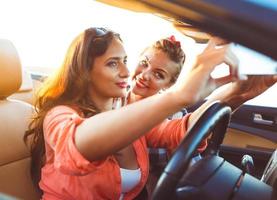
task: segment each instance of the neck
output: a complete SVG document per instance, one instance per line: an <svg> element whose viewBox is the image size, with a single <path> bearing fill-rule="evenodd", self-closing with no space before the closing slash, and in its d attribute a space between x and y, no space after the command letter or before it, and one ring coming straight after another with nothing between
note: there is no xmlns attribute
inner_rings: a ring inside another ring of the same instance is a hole
<svg viewBox="0 0 277 200"><path fill-rule="evenodd" d="M129 100L129 103L132 103L143 99L145 98L132 92L130 92L129 98L128 102Z"/></svg>
<svg viewBox="0 0 277 200"><path fill-rule="evenodd" d="M113 98L109 98L95 95L90 95L90 98L97 108L101 111L105 111L112 110Z"/></svg>

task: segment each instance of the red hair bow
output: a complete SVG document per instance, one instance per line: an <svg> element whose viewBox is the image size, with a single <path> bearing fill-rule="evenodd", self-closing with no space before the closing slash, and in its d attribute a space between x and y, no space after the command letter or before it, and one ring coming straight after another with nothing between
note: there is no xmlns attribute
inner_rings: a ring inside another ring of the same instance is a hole
<svg viewBox="0 0 277 200"><path fill-rule="evenodd" d="M169 41L178 47L181 47L181 43L178 41L176 39L174 35L171 35L168 39Z"/></svg>

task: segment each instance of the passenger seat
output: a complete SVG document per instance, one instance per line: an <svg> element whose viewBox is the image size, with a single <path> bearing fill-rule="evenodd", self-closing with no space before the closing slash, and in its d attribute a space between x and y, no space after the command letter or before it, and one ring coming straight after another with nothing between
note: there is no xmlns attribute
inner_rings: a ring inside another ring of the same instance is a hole
<svg viewBox="0 0 277 200"><path fill-rule="evenodd" d="M9 41L4 39L0 39L0 149L0 193L4 193L20 199L31 200L38 200L39 196L32 183L30 175L30 156L28 148L25 145L23 141L23 135L28 126L34 108L29 104L22 101L9 99L8 97L16 92L20 87L22 82L21 63L17 52L13 44Z"/></svg>

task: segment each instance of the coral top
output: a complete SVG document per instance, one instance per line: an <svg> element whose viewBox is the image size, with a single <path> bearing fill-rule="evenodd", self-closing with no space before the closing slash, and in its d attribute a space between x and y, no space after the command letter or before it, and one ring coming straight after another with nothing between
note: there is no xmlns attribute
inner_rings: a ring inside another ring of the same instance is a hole
<svg viewBox="0 0 277 200"><path fill-rule="evenodd" d="M78 151L75 146L74 137L76 131L76 127L82 123L86 119L81 117L76 110L66 106L57 106L48 112L45 118L43 126L46 149L46 163L42 169L41 180L39 185L43 192L42 200L69 200L73 199L84 200L116 200L120 198L121 190L121 183L120 168L114 156L109 156L103 160L92 162L85 159ZM181 119L165 121L134 142L133 145L137 158L138 164L141 171L141 178L139 183L129 192L124 195L124 200L134 199L140 192L146 183L149 172L149 161L147 147L163 147L172 151L183 137L187 129L187 121L189 114ZM206 147L206 143L202 143L200 150L202 150Z"/></svg>

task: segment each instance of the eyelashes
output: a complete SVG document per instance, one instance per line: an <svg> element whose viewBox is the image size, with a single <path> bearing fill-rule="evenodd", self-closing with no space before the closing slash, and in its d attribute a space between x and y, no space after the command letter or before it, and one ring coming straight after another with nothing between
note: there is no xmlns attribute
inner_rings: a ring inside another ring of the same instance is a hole
<svg viewBox="0 0 277 200"><path fill-rule="evenodd" d="M117 68L120 64L120 60L110 60L112 61L108 61L106 65L109 67L113 68ZM126 57L123 61L123 64L126 65L127 64L127 60Z"/></svg>
<svg viewBox="0 0 277 200"><path fill-rule="evenodd" d="M165 79L165 77L161 72L157 71L153 70L155 71L151 71L151 74L157 79L162 80L160 79ZM139 62L139 65L144 68L147 68L149 65L147 61L145 60L143 60ZM142 71L141 73L143 73Z"/></svg>

